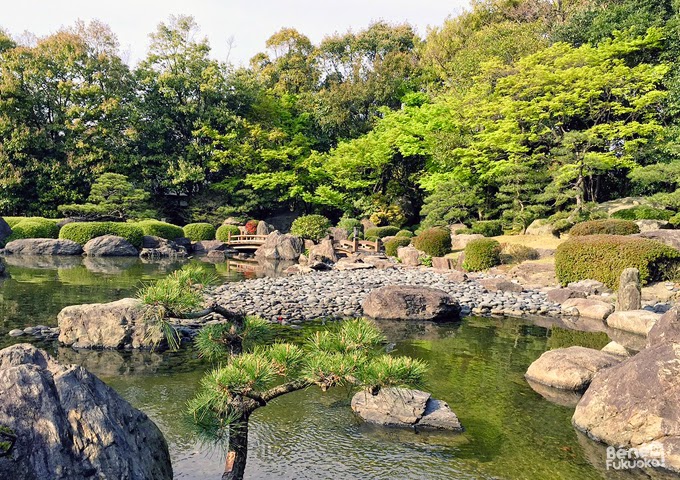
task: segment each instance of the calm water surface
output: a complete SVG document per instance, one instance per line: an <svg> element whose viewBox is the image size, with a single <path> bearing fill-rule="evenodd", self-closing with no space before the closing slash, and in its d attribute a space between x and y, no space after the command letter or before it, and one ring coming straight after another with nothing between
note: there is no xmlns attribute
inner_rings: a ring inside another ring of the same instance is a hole
<svg viewBox="0 0 680 480"><path fill-rule="evenodd" d="M604 471L605 449L576 433L569 422L574 408L550 403L529 387L522 376L530 363L548 348L572 344L602 347L608 340L601 334L571 334L524 320L468 317L462 321L445 324L382 323L382 327L396 347L396 352L426 360L430 366L426 390L449 403L467 430L462 434L417 434L407 430L376 428L359 422L349 408L351 392L339 388L323 393L315 387L279 398L252 416L247 479L320 479L577 479L632 478ZM170 445L176 479L219 479L223 468L223 456L218 448L198 442L184 414L185 403L195 392L202 373L208 368L191 349L175 353L78 352L52 344L40 344L64 362L79 363L91 370L157 423ZM29 338L9 339L8 330L35 324L56 325L56 315L62 307L73 304L111 301L133 294L141 284L161 277L181 266L182 262L144 263L136 259L23 259L11 256L7 261L10 278L0 282L0 348ZM232 266L210 266L226 281L236 281L244 277ZM284 333L294 338L302 338L315 324L300 331Z"/></svg>

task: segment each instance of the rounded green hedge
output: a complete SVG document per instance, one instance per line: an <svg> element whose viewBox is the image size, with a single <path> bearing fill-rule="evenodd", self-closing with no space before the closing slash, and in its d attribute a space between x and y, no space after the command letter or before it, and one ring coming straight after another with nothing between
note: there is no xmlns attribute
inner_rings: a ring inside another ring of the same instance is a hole
<svg viewBox="0 0 680 480"><path fill-rule="evenodd" d="M295 219L292 224L290 232L293 235L312 240L317 241L324 237L328 234L328 230L331 226L330 220L324 216L320 215L304 215Z"/></svg>
<svg viewBox="0 0 680 480"><path fill-rule="evenodd" d="M555 256L555 269L558 280L564 285L573 282L588 279L598 280L613 289L617 289L620 275L625 268L637 268L640 273L640 279L644 283L669 279L667 275L680 265L680 251L654 240L633 237L610 235L592 235L572 238L558 246Z"/></svg>
<svg viewBox="0 0 680 480"><path fill-rule="evenodd" d="M174 240L184 236L184 231L181 227L168 223L156 220L144 220L134 224L142 229L144 235L154 236L170 240Z"/></svg>
<svg viewBox="0 0 680 480"><path fill-rule="evenodd" d="M194 242L210 240L215 240L216 230L214 226L208 223L191 223L183 226L184 237L188 238Z"/></svg>
<svg viewBox="0 0 680 480"><path fill-rule="evenodd" d="M464 249L464 257L463 268L468 271L473 272L485 270L501 264L501 244L495 240L487 238L471 240Z"/></svg>
<svg viewBox="0 0 680 480"><path fill-rule="evenodd" d="M680 228L680 212L669 219L669 223L674 227L676 228Z"/></svg>
<svg viewBox="0 0 680 480"><path fill-rule="evenodd" d="M24 220L31 217L15 216L5 216L7 217L3 217L3 218L8 225L12 228L17 224L23 220Z"/></svg>
<svg viewBox="0 0 680 480"><path fill-rule="evenodd" d="M407 230L401 230L395 235L398 237L403 237L410 238L414 237L414 235L411 231Z"/></svg>
<svg viewBox="0 0 680 480"><path fill-rule="evenodd" d="M138 249L142 247L144 232L139 226L130 223L112 222L75 222L66 224L62 227L59 233L59 238L71 240L83 245L93 238L105 235L113 235L122 237Z"/></svg>
<svg viewBox="0 0 680 480"><path fill-rule="evenodd" d="M473 234L480 234L486 237L491 237L503 235L503 226L501 220L487 220L474 222L472 224L471 230Z"/></svg>
<svg viewBox="0 0 680 480"><path fill-rule="evenodd" d="M397 251L399 247L404 247L410 245L411 239L407 237L401 236L397 236L389 240L384 243L385 253L389 256L397 257Z"/></svg>
<svg viewBox="0 0 680 480"><path fill-rule="evenodd" d="M57 225L55 220L46 219L41 217L24 217L12 226L11 224L12 233L7 239L8 242L13 240L35 238L58 238L60 229Z"/></svg>
<svg viewBox="0 0 680 480"><path fill-rule="evenodd" d="M346 231L349 237L353 234L355 228L357 228L358 232L361 233L363 232L363 226L360 220L354 218L346 217L342 217L337 224L337 227L342 229Z"/></svg>
<svg viewBox="0 0 680 480"><path fill-rule="evenodd" d="M389 236L395 236L400 231L399 227L393 226L384 226L382 227L377 227L366 229L364 236L365 240L374 241Z"/></svg>
<svg viewBox="0 0 680 480"><path fill-rule="evenodd" d="M612 214L611 218L627 220L663 220L667 221L672 217L674 213L668 210L661 209L643 205L617 211Z"/></svg>
<svg viewBox="0 0 680 480"><path fill-rule="evenodd" d="M240 235L240 229L235 225L221 225L216 231L215 238L220 241L224 242L228 242L229 235L234 236Z"/></svg>
<svg viewBox="0 0 680 480"><path fill-rule="evenodd" d="M413 239L413 244L417 249L422 251L428 255L434 257L442 257L451 251L451 238L449 228L435 227L423 231Z"/></svg>
<svg viewBox="0 0 680 480"><path fill-rule="evenodd" d="M573 236L597 235L601 234L606 235L628 235L640 233L640 230L637 224L630 220L612 219L603 219L601 220L595 220L578 223L569 230L569 234Z"/></svg>

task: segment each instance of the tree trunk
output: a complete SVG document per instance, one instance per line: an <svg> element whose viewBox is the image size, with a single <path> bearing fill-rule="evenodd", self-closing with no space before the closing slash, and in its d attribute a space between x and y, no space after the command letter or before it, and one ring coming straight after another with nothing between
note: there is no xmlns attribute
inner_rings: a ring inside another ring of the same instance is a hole
<svg viewBox="0 0 680 480"><path fill-rule="evenodd" d="M247 458L248 442L248 425L250 413L246 413L229 427L229 432L228 451L227 453L224 472L222 476L222 480L242 480L244 476Z"/></svg>

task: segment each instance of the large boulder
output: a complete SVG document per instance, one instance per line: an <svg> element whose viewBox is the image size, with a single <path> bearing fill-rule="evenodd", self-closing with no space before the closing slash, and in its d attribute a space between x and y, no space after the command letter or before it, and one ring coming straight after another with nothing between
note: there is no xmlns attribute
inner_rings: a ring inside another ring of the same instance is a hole
<svg viewBox="0 0 680 480"><path fill-rule="evenodd" d="M668 221L660 220L655 220L645 219L643 220L638 220L634 222L639 226L640 233L644 233L663 229L671 227Z"/></svg>
<svg viewBox="0 0 680 480"><path fill-rule="evenodd" d="M554 227L548 219L535 219L526 229L525 234L528 235L540 236L549 235L554 235Z"/></svg>
<svg viewBox="0 0 680 480"><path fill-rule="evenodd" d="M567 287L573 290L580 291L588 295L597 295L605 293L611 293L611 289L610 289L602 282L596 280L590 279L586 279L575 282L572 282L567 285Z"/></svg>
<svg viewBox="0 0 680 480"><path fill-rule="evenodd" d="M444 430L462 431L462 427L456 415L445 402L431 398L431 394L421 391L402 388L383 388L374 394L369 390L360 391L353 396L351 403L352 410L366 422L387 426L409 427Z"/></svg>
<svg viewBox="0 0 680 480"><path fill-rule="evenodd" d="M105 235L89 240L83 247L84 253L89 256L138 256L139 254L138 250L123 237L112 235Z"/></svg>
<svg viewBox="0 0 680 480"><path fill-rule="evenodd" d="M586 294L582 291L574 290L570 288L556 288L550 290L546 292L547 300L553 303L562 304L568 300L574 298L586 298Z"/></svg>
<svg viewBox="0 0 680 480"><path fill-rule="evenodd" d="M468 243L474 240L484 238L484 236L480 234L459 234L451 236L452 243L451 250L464 250Z"/></svg>
<svg viewBox="0 0 680 480"><path fill-rule="evenodd" d="M408 266L417 266L421 264L421 259L425 257L424 253L412 246L407 246L403 247L397 247L397 257L403 265Z"/></svg>
<svg viewBox="0 0 680 480"><path fill-rule="evenodd" d="M330 227L328 230L329 235L333 240L337 241L344 240L348 240L349 236L347 231L343 228L335 227Z"/></svg>
<svg viewBox="0 0 680 480"><path fill-rule="evenodd" d="M264 221L259 221L257 225L256 231L256 235L268 235L277 229L272 225L271 225Z"/></svg>
<svg viewBox="0 0 680 480"><path fill-rule="evenodd" d="M391 319L428 320L450 319L458 316L460 312L460 305L443 291L435 288L401 285L403 286L385 286L372 290L366 297L362 305L364 314L372 318Z"/></svg>
<svg viewBox="0 0 680 480"><path fill-rule="evenodd" d="M337 255L333 246L333 241L329 238L321 240L319 244L313 246L309 251L309 262L320 262L333 264L338 261Z"/></svg>
<svg viewBox="0 0 680 480"><path fill-rule="evenodd" d="M647 337L647 346L652 346L667 342L680 343L680 307L674 307L662 315L649 331Z"/></svg>
<svg viewBox="0 0 680 480"><path fill-rule="evenodd" d="M573 298L566 301L562 304L562 310L564 314L575 315L601 320L606 320L609 315L614 312L614 306L610 303L598 300L583 298Z"/></svg>
<svg viewBox="0 0 680 480"><path fill-rule="evenodd" d="M620 276L619 289L617 293L616 310L618 311L637 310L641 309L641 285L639 273L639 270L635 268L625 268Z"/></svg>
<svg viewBox="0 0 680 480"><path fill-rule="evenodd" d="M34 239L20 239L9 242L5 247L5 251L10 254L31 255L79 255L83 253L83 247L79 244L71 240L57 239L36 238Z"/></svg>
<svg viewBox="0 0 680 480"><path fill-rule="evenodd" d="M560 389L580 391L588 386L599 371L617 364L622 361L620 357L594 349L577 346L546 351L530 365L525 375L527 379L541 384Z"/></svg>
<svg viewBox="0 0 680 480"><path fill-rule="evenodd" d="M162 334L147 323L144 317L145 310L141 300L130 298L125 298L114 302L99 304L88 304L69 306L62 309L57 318L60 330L59 341L66 345L70 345L76 348L105 348L114 349L149 348L160 343L163 339Z"/></svg>
<svg viewBox="0 0 680 480"><path fill-rule="evenodd" d="M621 363L601 372L596 376L576 408L572 420L574 425L592 438L617 447L642 448L655 444L663 449L666 468L680 472L680 372L680 343L664 342L648 348Z"/></svg>
<svg viewBox="0 0 680 480"><path fill-rule="evenodd" d="M288 234L282 234L276 231L269 234L264 244L259 247L255 252L255 256L268 259L277 260L297 260L304 250L304 241L299 237Z"/></svg>
<svg viewBox="0 0 680 480"><path fill-rule="evenodd" d="M667 245L680 250L680 230L659 229L655 230L651 230L639 233L633 236L656 240Z"/></svg>
<svg viewBox="0 0 680 480"><path fill-rule="evenodd" d="M15 442L6 455L0 456L0 478L34 480L42 479L63 480L94 478L103 480L136 479L171 480L173 475L167 443L156 425L142 412L134 408L112 389L82 367L73 365L62 366L41 350L27 344L20 344L0 350L0 425L10 430L15 437Z"/></svg>
<svg viewBox="0 0 680 480"><path fill-rule="evenodd" d="M144 236L143 243L143 247L140 253L140 257L145 258L151 258L182 257L186 256L187 252L186 248L177 244L173 241L155 236Z"/></svg>
<svg viewBox="0 0 680 480"><path fill-rule="evenodd" d="M227 244L219 240L202 240L204 241L199 241L193 244L192 248L194 253L198 255L206 255L212 251L225 251L229 248Z"/></svg>
<svg viewBox="0 0 680 480"><path fill-rule="evenodd" d="M631 310L629 311L620 311L612 313L606 320L608 326L617 329L643 336L647 336L650 330L662 315L646 310Z"/></svg>
<svg viewBox="0 0 680 480"><path fill-rule="evenodd" d="M12 231L12 229L2 217L0 217L0 244L2 244L6 238L7 238L11 235Z"/></svg>

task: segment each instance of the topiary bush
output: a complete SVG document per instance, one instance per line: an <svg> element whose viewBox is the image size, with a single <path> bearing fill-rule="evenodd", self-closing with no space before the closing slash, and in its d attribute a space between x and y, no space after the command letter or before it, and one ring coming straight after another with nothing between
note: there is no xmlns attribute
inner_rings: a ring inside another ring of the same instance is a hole
<svg viewBox="0 0 680 480"><path fill-rule="evenodd" d="M632 221L616 219L602 219L583 222L575 225L569 230L569 234L573 236L596 235L602 234L607 235L628 235L640 233L639 226Z"/></svg>
<svg viewBox="0 0 680 480"><path fill-rule="evenodd" d="M206 223L190 223L183 227L184 236L194 242L210 240L214 240L215 238L216 230L212 224Z"/></svg>
<svg viewBox="0 0 680 480"><path fill-rule="evenodd" d="M471 272L486 270L500 264L501 262L501 244L495 240L487 238L471 240L464 249L464 257L463 268Z"/></svg>
<svg viewBox="0 0 680 480"><path fill-rule="evenodd" d="M130 243L138 249L142 247L144 232L139 226L130 223L114 222L73 222L63 226L59 232L59 238L71 240L83 245L93 238L105 235L115 235L124 238Z"/></svg>
<svg viewBox="0 0 680 480"><path fill-rule="evenodd" d="M412 238L414 235L411 231L407 230L400 230L396 235L397 237L401 237Z"/></svg>
<svg viewBox="0 0 680 480"><path fill-rule="evenodd" d="M221 225L216 231L215 238L220 241L224 242L228 242L229 235L234 236L240 235L240 230L238 226L232 225Z"/></svg>
<svg viewBox="0 0 680 480"><path fill-rule="evenodd" d="M680 212L669 219L669 223L675 228L680 228Z"/></svg>
<svg viewBox="0 0 680 480"><path fill-rule="evenodd" d="M398 248L407 246L411 244L411 239L407 237L401 236L397 236L389 240L384 243L385 251L386 255L396 257Z"/></svg>
<svg viewBox="0 0 680 480"><path fill-rule="evenodd" d="M252 219L245 223L245 231L247 235L255 235L257 232L257 227L260 221Z"/></svg>
<svg viewBox="0 0 680 480"><path fill-rule="evenodd" d="M635 268L639 270L642 283L669 279L673 270L680 264L680 251L654 240L632 237L609 235L592 235L572 238L558 246L555 256L555 266L557 278L563 285L580 280L591 279L601 281L614 290L618 288L619 277L625 268Z"/></svg>
<svg viewBox="0 0 680 480"><path fill-rule="evenodd" d="M673 212L666 210L643 205L617 211L612 214L611 217L616 219L631 220L661 220L668 221L673 216Z"/></svg>
<svg viewBox="0 0 680 480"><path fill-rule="evenodd" d="M142 229L144 235L154 236L170 240L174 240L184 236L183 228L172 224L156 220L144 220L133 224Z"/></svg>
<svg viewBox="0 0 680 480"><path fill-rule="evenodd" d="M485 221L481 221L473 222L471 230L473 234L480 234L486 237L491 237L503 235L503 226L501 220L487 220Z"/></svg>
<svg viewBox="0 0 680 480"><path fill-rule="evenodd" d="M376 227L367 229L364 234L365 239L371 241L375 241L382 238L389 236L394 236L400 231L399 227L393 226L385 226L383 227Z"/></svg>
<svg viewBox="0 0 680 480"><path fill-rule="evenodd" d="M23 217L21 220L11 225L12 230L12 234L7 238L7 242L18 239L39 238L58 238L60 229L57 225L55 220L46 219L41 217Z"/></svg>
<svg viewBox="0 0 680 480"><path fill-rule="evenodd" d="M347 217L343 217L338 221L337 227L342 229L346 231L350 237L353 233L355 228L357 228L360 234L363 230L363 226L359 219Z"/></svg>
<svg viewBox="0 0 680 480"><path fill-rule="evenodd" d="M331 223L329 219L321 215L304 215L295 219L292 224L290 232L292 234L307 239L317 241L324 237L328 234L328 230L331 226Z"/></svg>
<svg viewBox="0 0 680 480"><path fill-rule="evenodd" d="M510 244L501 244L501 263L505 264L518 263L529 260L536 260L540 258L539 252L535 249L526 245Z"/></svg>
<svg viewBox="0 0 680 480"><path fill-rule="evenodd" d="M442 257L451 251L451 239L449 229L440 227L433 227L435 228L426 229L413 239L413 243L416 248L433 257Z"/></svg>
<svg viewBox="0 0 680 480"><path fill-rule="evenodd" d="M8 225L12 228L21 221L25 219L31 217L13 216L5 216L7 217L3 217L3 218Z"/></svg>

